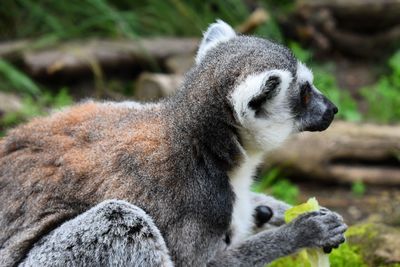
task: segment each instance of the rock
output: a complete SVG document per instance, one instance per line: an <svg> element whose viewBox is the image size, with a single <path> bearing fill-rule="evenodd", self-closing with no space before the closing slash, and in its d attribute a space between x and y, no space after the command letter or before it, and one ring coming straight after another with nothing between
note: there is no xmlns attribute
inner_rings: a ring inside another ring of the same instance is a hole
<svg viewBox="0 0 400 267"><path fill-rule="evenodd" d="M165 63L167 70L172 73L179 74L183 74L187 72L194 64L194 62L195 54L190 53L192 54L184 54L180 55L172 56L167 59Z"/></svg>
<svg viewBox="0 0 400 267"><path fill-rule="evenodd" d="M155 101L163 97L173 94L177 89L182 81L182 75L153 74L155 73L144 73L140 75L140 76L137 82L135 92L135 96L134 94L135 99L142 101Z"/></svg>
<svg viewBox="0 0 400 267"><path fill-rule="evenodd" d="M3 114L5 114L11 112L15 112L21 109L22 107L22 103L21 99L17 96L13 94L10 93L0 92L0 115Z"/></svg>

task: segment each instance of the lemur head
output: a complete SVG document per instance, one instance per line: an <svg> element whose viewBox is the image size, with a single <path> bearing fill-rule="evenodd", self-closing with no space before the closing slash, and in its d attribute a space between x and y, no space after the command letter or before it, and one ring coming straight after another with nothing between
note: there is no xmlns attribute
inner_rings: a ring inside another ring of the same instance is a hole
<svg viewBox="0 0 400 267"><path fill-rule="evenodd" d="M241 138L247 149L256 150L264 150L275 147L284 141L290 134L302 131L323 131L329 126L338 110L336 106L323 95L313 84L313 74L304 64L297 60L291 52L285 47L261 38L237 35L229 25L222 21L217 21L208 28L201 43L196 59L196 64L200 74L207 69L212 69L212 74L208 73L214 79L224 80L226 85L224 94L234 114L235 119L240 129Z"/></svg>

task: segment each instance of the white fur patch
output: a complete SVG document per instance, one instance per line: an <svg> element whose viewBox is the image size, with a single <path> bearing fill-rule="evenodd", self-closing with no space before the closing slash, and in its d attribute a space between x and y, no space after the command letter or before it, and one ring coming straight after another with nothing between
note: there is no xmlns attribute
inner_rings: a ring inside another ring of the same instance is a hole
<svg viewBox="0 0 400 267"><path fill-rule="evenodd" d="M306 65L299 61L297 63L297 72L296 74L298 82L301 83L309 82L310 86L313 82L313 77L314 79L312 72Z"/></svg>
<svg viewBox="0 0 400 267"><path fill-rule="evenodd" d="M246 148L256 151L259 150L266 152L279 146L295 129L294 120L290 111L290 106L288 102L288 94L287 90L289 87L293 78L290 72L286 70L271 70L257 74L248 76L233 92L231 96L231 100L238 120L242 126L241 131L241 137ZM268 102L264 108L269 115L264 118L256 117L255 111L249 108L248 104L253 98L259 94L268 78L273 75L280 77L281 81L279 93L272 100Z"/></svg>
<svg viewBox="0 0 400 267"><path fill-rule="evenodd" d="M257 167L262 159L262 153L258 153L250 156L245 155L245 160L241 165L229 173L230 181L232 187L235 194L235 200L233 210L231 226L232 232L231 242L234 244L239 242L248 237L251 232L251 229L253 225L253 216L254 210L251 201L252 193L251 195L250 187L253 181L253 176Z"/></svg>
<svg viewBox="0 0 400 267"><path fill-rule="evenodd" d="M311 85L313 90L322 95L322 93L314 86L313 85L313 79L314 79L312 71L304 64L298 61L297 67L297 71L296 76L297 74L297 80L299 84L301 84L307 82Z"/></svg>
<svg viewBox="0 0 400 267"><path fill-rule="evenodd" d="M235 37L236 34L232 27L228 25L228 24L221 20L217 20L217 22L210 25L206 32L203 34L203 38L199 47L199 49L195 60L197 65L201 61L209 50L213 48L221 42L225 42Z"/></svg>
<svg viewBox="0 0 400 267"><path fill-rule="evenodd" d="M231 99L235 110L238 115L246 113L249 109L248 104L255 96L259 95L262 88L267 80L272 76L277 76L281 78L280 90L286 90L289 86L292 80L292 76L289 71L283 70L270 70L257 74L248 76L243 83L242 83L232 92ZM239 116L239 120L244 118L241 116Z"/></svg>

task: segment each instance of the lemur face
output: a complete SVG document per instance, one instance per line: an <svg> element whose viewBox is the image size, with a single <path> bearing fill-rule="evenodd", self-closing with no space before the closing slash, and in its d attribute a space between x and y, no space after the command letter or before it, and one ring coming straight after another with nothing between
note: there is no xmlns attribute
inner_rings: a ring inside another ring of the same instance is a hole
<svg viewBox="0 0 400 267"><path fill-rule="evenodd" d="M282 69L267 70L259 73L247 76L238 86L233 89L231 96L231 100L235 113L237 119L243 128L241 131L246 144L251 148L257 150L257 148L273 148L279 145L291 134L303 131L322 131L328 128L338 110L336 106L318 91L313 85L313 77L311 72L303 63L298 62L295 77L290 71Z"/></svg>
<svg viewBox="0 0 400 267"><path fill-rule="evenodd" d="M205 34L196 59L198 65L204 65L208 68L214 68L213 76L222 80L235 77L232 88L227 89L226 95L230 103L236 120L239 125L241 138L246 148L252 150L264 150L274 148L279 145L291 134L303 131L323 131L329 126L338 110L336 106L320 93L313 85L313 74L306 66L296 59L288 49L282 46L260 38L241 36L237 36L232 28L221 20L211 25Z"/></svg>

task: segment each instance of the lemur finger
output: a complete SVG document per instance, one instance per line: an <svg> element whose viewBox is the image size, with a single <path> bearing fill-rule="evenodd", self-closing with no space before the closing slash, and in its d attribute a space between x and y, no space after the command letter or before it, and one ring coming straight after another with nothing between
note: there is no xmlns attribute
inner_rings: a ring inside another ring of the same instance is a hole
<svg viewBox="0 0 400 267"><path fill-rule="evenodd" d="M343 220L335 214L333 213L330 213L322 215L322 222L328 225L329 225L329 229L334 229L332 228L338 227L342 225L344 225Z"/></svg>
<svg viewBox="0 0 400 267"><path fill-rule="evenodd" d="M327 240L327 241L324 245L324 246L329 247L333 247L338 246L343 243L345 242L345 237L342 235L338 236L336 236Z"/></svg>
<svg viewBox="0 0 400 267"><path fill-rule="evenodd" d="M332 250L338 248L339 246L339 244L336 244L332 246L327 246L323 247L323 251L327 254L331 253Z"/></svg>
<svg viewBox="0 0 400 267"><path fill-rule="evenodd" d="M330 231L335 234L340 234L345 232L348 228L349 227L345 224L339 224L341 225L336 225L329 228L329 232Z"/></svg>

